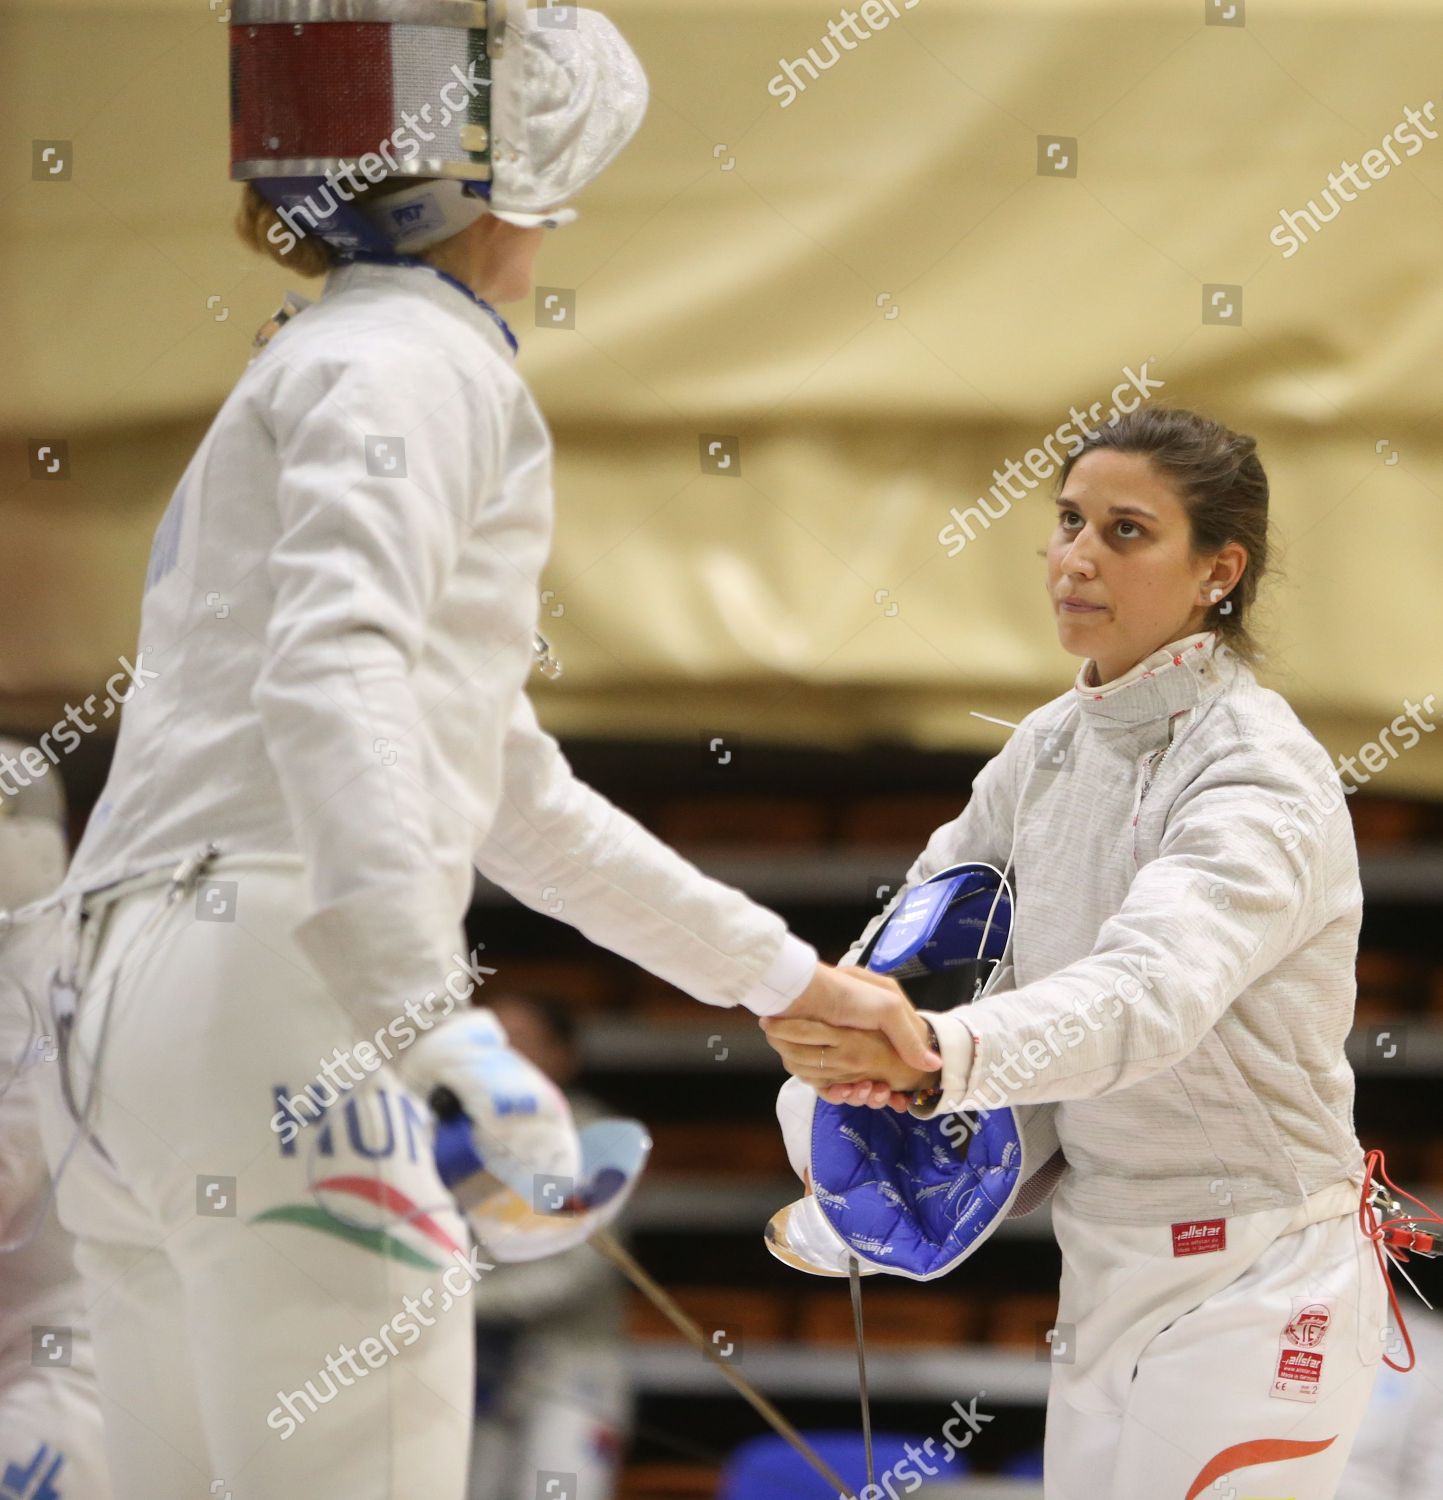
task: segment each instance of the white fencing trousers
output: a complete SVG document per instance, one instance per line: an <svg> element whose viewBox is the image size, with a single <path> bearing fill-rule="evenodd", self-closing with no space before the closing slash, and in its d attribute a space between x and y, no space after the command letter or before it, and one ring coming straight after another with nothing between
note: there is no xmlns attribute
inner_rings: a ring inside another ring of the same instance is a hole
<svg viewBox="0 0 1443 1500"><path fill-rule="evenodd" d="M3 1215L6 1236L26 1239L22 1247L0 1259L0 1500L110 1500L92 1345L81 1280L73 1262L73 1244L56 1219L42 1186L23 1208L23 1216ZM40 1076L27 1076L5 1102L6 1106L32 1105ZM14 1136L0 1129L0 1156L15 1146ZM40 1146L38 1134L27 1145L38 1154Z"/></svg>
<svg viewBox="0 0 1443 1500"><path fill-rule="evenodd" d="M607 1341L571 1338L559 1330L523 1333L511 1376L495 1411L477 1419L468 1500L535 1500L539 1495L580 1500L610 1500L616 1491L623 1433L630 1413L629 1385L621 1348Z"/></svg>
<svg viewBox="0 0 1443 1500"><path fill-rule="evenodd" d="M1132 1227L1081 1219L1055 1203L1053 1224L1064 1257L1047 1411L1044 1462L1044 1500L1286 1500L1332 1500L1366 1409L1388 1336L1386 1284L1356 1218L1361 1178L1317 1193L1303 1205L1182 1225Z"/></svg>
<svg viewBox="0 0 1443 1500"><path fill-rule="evenodd" d="M81 1282L74 1266L72 1241L59 1224L51 1201L40 1132L43 1096L56 1085L56 1067L44 1021L33 1020L28 996L44 1011L46 980L59 932L59 910L52 910L0 937L0 1241L16 1248L0 1256L0 1500L109 1500L101 1421ZM22 1072L12 1071L23 1057L29 1060Z"/></svg>
<svg viewBox="0 0 1443 1500"><path fill-rule="evenodd" d="M83 1106L108 1012L89 1143L78 1149L60 1184L61 1219L77 1238L77 1263L85 1277L116 1500L421 1500L463 1500L471 1424L473 1351L465 1229L435 1172L425 1113L385 1067L339 1093L326 1113L289 1141L273 1124L281 1098L298 1095L335 1051L369 1040L328 996L287 932L304 908L304 872L294 859L259 866L238 856L217 860L197 889L167 907L165 885L124 893L83 923L68 913L62 960L75 962L80 995L68 1062L73 1094Z"/></svg>

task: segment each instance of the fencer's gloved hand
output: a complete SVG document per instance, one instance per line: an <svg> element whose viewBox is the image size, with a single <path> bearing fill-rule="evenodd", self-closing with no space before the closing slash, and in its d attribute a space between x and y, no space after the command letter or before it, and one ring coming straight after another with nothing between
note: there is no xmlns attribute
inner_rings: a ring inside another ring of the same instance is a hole
<svg viewBox="0 0 1443 1500"><path fill-rule="evenodd" d="M539 1069L511 1047L500 1024L489 1010L478 1008L456 1015L424 1033L396 1060L404 1083L426 1101L440 1088L450 1092L471 1121L477 1148L487 1170L506 1183L528 1203L547 1209L556 1207L558 1178L563 1198L580 1174L581 1152L570 1108L562 1091Z"/></svg>

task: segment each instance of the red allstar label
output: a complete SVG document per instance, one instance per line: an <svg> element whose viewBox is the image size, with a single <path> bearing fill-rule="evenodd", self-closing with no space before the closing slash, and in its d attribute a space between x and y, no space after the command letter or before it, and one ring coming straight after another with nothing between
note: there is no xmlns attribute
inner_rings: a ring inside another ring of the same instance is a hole
<svg viewBox="0 0 1443 1500"><path fill-rule="evenodd" d="M1176 1257L1222 1251L1226 1248L1226 1219L1215 1219L1171 1224L1173 1256Z"/></svg>
<svg viewBox="0 0 1443 1500"><path fill-rule="evenodd" d="M1282 1399L1306 1402L1317 1401L1324 1356L1313 1351L1300 1349L1286 1349L1281 1352L1271 1394Z"/></svg>

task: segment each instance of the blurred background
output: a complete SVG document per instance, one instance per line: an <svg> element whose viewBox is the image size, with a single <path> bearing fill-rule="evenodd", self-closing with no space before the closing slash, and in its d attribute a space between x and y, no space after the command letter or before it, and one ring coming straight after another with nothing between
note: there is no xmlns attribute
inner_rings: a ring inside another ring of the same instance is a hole
<svg viewBox="0 0 1443 1500"><path fill-rule="evenodd" d="M973 714L1012 721L1069 687L1079 663L1058 648L1041 581L1052 486L1020 466L1050 433L1137 376L1155 401L1197 408L1257 437L1272 486L1280 572L1262 592L1263 672L1334 756L1365 757L1348 779L1368 898L1359 964L1357 1126L1403 1185L1443 1201L1443 1140L1435 1110L1443 1062L1443 827L1443 454L1435 357L1443 334L1443 110L1438 103L1443 14L1435 0L1378 0L1365 7L1282 0L871 0L851 8L808 0L619 0L606 6L645 62L653 95L642 132L542 250L535 300L502 309L521 340L519 364L556 436L557 529L541 617L565 674L531 690L579 773L711 871L772 905L833 960L881 905L933 827L953 817L1008 731ZM230 225L241 189L227 180L227 10L222 0L9 0L0 23L0 286L8 348L0 367L0 731L34 739L133 656L145 559L174 484L286 291L319 292L242 248ZM761 1225L794 1192L770 1110L780 1074L754 1028L690 1001L482 884L468 922L511 992L562 996L577 1019L575 1079L596 1101L652 1123L657 1155L629 1225L635 1251L795 1420L811 1430L856 1431L846 1290L784 1271L762 1249ZM1014 1223L948 1283L868 1289L878 1425L926 1436L985 1389L965 1494L1033 1493L1058 1265L1045 1213ZM618 1295L619 1377L592 1396L593 1440L628 1498L772 1494L738 1451L762 1426L657 1316ZM105 778L111 726L101 725L60 765L77 837ZM1402 752L1379 732L1431 693L1433 724ZM1399 1471L1372 1495L1443 1492L1443 1475ZM536 1495L539 1463L522 1455L496 1499ZM1406 1402L1443 1401L1437 1354L1408 1384ZM1009 472L1014 499L977 504Z"/></svg>

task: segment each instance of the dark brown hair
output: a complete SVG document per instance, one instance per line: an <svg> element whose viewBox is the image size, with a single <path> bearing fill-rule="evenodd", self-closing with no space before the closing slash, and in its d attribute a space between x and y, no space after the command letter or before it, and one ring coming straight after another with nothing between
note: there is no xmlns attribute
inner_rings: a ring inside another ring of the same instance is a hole
<svg viewBox="0 0 1443 1500"><path fill-rule="evenodd" d="M1190 410L1152 405L1119 415L1115 423L1095 429L1064 461L1058 481L1059 493L1079 458L1100 448L1144 455L1173 486L1188 515L1193 556L1210 556L1234 540L1245 548L1249 556L1243 572L1227 599L1208 609L1204 628L1218 630L1220 640L1251 666L1257 665L1262 653L1249 625L1259 585L1270 570L1269 481L1256 451L1256 440Z"/></svg>

